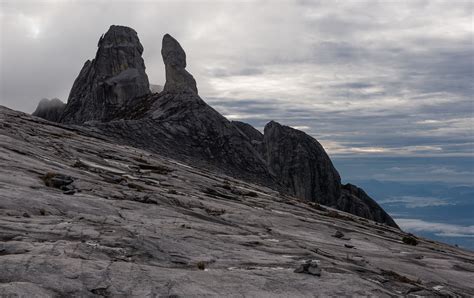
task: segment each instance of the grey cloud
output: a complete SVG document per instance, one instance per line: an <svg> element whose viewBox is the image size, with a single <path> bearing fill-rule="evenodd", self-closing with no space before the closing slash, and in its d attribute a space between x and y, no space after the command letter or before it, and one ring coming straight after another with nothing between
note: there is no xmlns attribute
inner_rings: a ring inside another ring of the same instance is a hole
<svg viewBox="0 0 474 298"><path fill-rule="evenodd" d="M451 4L441 1L412 1L408 2L350 1L330 3L326 1L268 1L232 2L132 1L66 2L2 1L1 5L0 104L28 112L33 111L39 99L57 97L66 101L70 88L84 61L94 56L98 38L112 24L128 25L136 29L145 48L144 57L150 82L163 85L164 71L160 53L161 37L165 32L174 35L187 51L189 71L195 76L201 96L219 111L233 119L242 120L262 129L268 121L275 120L291 126L299 127L322 142L332 156L363 155L449 156L472 156L474 139L472 127L473 64L472 23L473 5L468 1Z"/></svg>

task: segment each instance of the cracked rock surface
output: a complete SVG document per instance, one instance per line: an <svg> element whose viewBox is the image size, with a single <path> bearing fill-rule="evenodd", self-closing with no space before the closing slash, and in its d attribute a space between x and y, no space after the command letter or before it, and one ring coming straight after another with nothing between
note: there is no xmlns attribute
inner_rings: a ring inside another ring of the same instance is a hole
<svg viewBox="0 0 474 298"><path fill-rule="evenodd" d="M0 296L17 295L23 297L34 295L41 297L77 296L86 297L117 296L137 297L170 296L186 297L193 296L248 296L252 297L365 296L387 297L396 296L474 296L474 252L417 237L417 245L404 244L402 239L408 235L400 230L340 211L281 194L268 188L194 166L140 148L117 144L110 136L99 135L93 127L62 125L0 107L0 289ZM68 184L72 179L76 192L67 196L61 189L47 186L42 178L48 173L55 173ZM337 230L344 234L342 238L331 237ZM301 270L309 274L294 273Z"/></svg>

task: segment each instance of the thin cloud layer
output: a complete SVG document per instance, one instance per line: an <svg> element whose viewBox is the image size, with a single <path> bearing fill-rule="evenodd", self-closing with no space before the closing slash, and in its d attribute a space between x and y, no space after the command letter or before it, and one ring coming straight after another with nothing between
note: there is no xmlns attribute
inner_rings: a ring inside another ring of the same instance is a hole
<svg viewBox="0 0 474 298"><path fill-rule="evenodd" d="M393 156L472 157L474 152L472 82L474 78L472 16L474 11L472 2L414 1L400 3L349 1L331 3L326 1L209 1L127 1L67 1L2 1L1 6L1 51L0 104L31 113L41 97L58 97L66 101L71 86L85 60L93 58L98 37L112 24L128 25L136 29L145 48L144 57L150 81L162 85L164 81L164 69L160 55L161 37L165 32L174 35L187 51L189 71L196 77L201 96L230 119L246 121L261 130L270 119L301 129L319 140L332 156Z"/></svg>
<svg viewBox="0 0 474 298"><path fill-rule="evenodd" d="M398 225L404 230L414 232L428 232L433 233L438 236L451 237L474 237L474 226L463 226L451 224L432 222L425 221L417 219L408 219L398 218L400 219L395 219Z"/></svg>

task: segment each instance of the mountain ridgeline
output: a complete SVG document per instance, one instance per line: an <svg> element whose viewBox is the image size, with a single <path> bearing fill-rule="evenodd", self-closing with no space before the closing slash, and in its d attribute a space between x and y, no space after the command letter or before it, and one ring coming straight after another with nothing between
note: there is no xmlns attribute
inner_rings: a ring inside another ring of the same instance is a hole
<svg viewBox="0 0 474 298"><path fill-rule="evenodd" d="M112 26L99 40L96 56L92 61L87 60L74 83L66 105L48 104L43 100L33 115L55 122L85 126L119 144L125 144L155 152L212 171L218 171L230 176L269 187L291 196L336 208L393 227L398 227L391 217L371 198L361 189L351 184L341 185L341 178L321 144L315 139L303 132L273 121L266 125L263 134L249 124L229 120L205 103L199 96L195 79L186 69L186 54L178 41L168 34L163 37L161 54L165 65L166 79L162 92L151 93L142 55L143 48L134 29L122 26Z"/></svg>

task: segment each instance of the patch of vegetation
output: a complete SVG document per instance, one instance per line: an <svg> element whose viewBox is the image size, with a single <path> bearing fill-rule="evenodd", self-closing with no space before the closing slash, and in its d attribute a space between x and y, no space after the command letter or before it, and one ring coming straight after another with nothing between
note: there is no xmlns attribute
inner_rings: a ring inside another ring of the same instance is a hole
<svg viewBox="0 0 474 298"><path fill-rule="evenodd" d="M243 194L250 197L258 197L258 194L256 192L252 191L249 191L245 193Z"/></svg>
<svg viewBox="0 0 474 298"><path fill-rule="evenodd" d="M133 183L129 183L126 185L130 188L136 189L137 191L142 192L140 191L145 191L146 189L146 188L138 184Z"/></svg>
<svg viewBox="0 0 474 298"><path fill-rule="evenodd" d="M133 159L141 163L148 164L148 161L144 159L142 154L141 153L139 157L134 157Z"/></svg>
<svg viewBox="0 0 474 298"><path fill-rule="evenodd" d="M228 190L232 190L232 186L230 182L226 177L223 181L223 185L222 183L221 187Z"/></svg>
<svg viewBox="0 0 474 298"><path fill-rule="evenodd" d="M405 276L399 274L395 272L394 271L381 269L381 272L384 276L396 281L404 283L408 283L412 284L421 283L420 279L416 281L409 278Z"/></svg>
<svg viewBox="0 0 474 298"><path fill-rule="evenodd" d="M222 215L227 211L224 209L216 209L204 208L205 212L212 216L218 216Z"/></svg>
<svg viewBox="0 0 474 298"><path fill-rule="evenodd" d="M205 270L206 266L205 262L201 261L200 261L196 264L198 269L201 270Z"/></svg>
<svg viewBox="0 0 474 298"><path fill-rule="evenodd" d="M43 216L46 215L46 210L43 208L39 209L40 216L41 215Z"/></svg>
<svg viewBox="0 0 474 298"><path fill-rule="evenodd" d="M163 175L167 175L169 173L173 171L173 170L167 167L160 165L154 165L142 163L141 163L137 165L139 166L138 167L143 170L149 170L155 173Z"/></svg>
<svg viewBox="0 0 474 298"><path fill-rule="evenodd" d="M46 174L40 177L42 179L46 186L50 187L52 186L51 183L52 185L51 181L53 177L54 178L57 174L58 173L51 172L47 172Z"/></svg>
<svg viewBox="0 0 474 298"><path fill-rule="evenodd" d="M406 244L416 246L418 243L418 241L413 235L409 234L408 236L404 236L402 239L402 242Z"/></svg>
<svg viewBox="0 0 474 298"><path fill-rule="evenodd" d="M76 160L74 164L72 166L76 168L79 168L84 169L89 167L81 161L80 160Z"/></svg>
<svg viewBox="0 0 474 298"><path fill-rule="evenodd" d="M328 210L325 215L329 217L345 220L349 221L353 221L355 220L351 217L343 215L338 212L333 210Z"/></svg>
<svg viewBox="0 0 474 298"><path fill-rule="evenodd" d="M132 198L132 201L134 201L146 204L158 204L155 200L150 198L148 195L146 195L142 197L136 197Z"/></svg>
<svg viewBox="0 0 474 298"><path fill-rule="evenodd" d="M309 202L308 205L314 209L320 211L326 211L326 208L322 207L319 203L313 202Z"/></svg>
<svg viewBox="0 0 474 298"><path fill-rule="evenodd" d="M234 200L237 199L231 196L220 192L212 188L208 187L202 191L204 192L204 193L212 196L224 198L227 199Z"/></svg>

